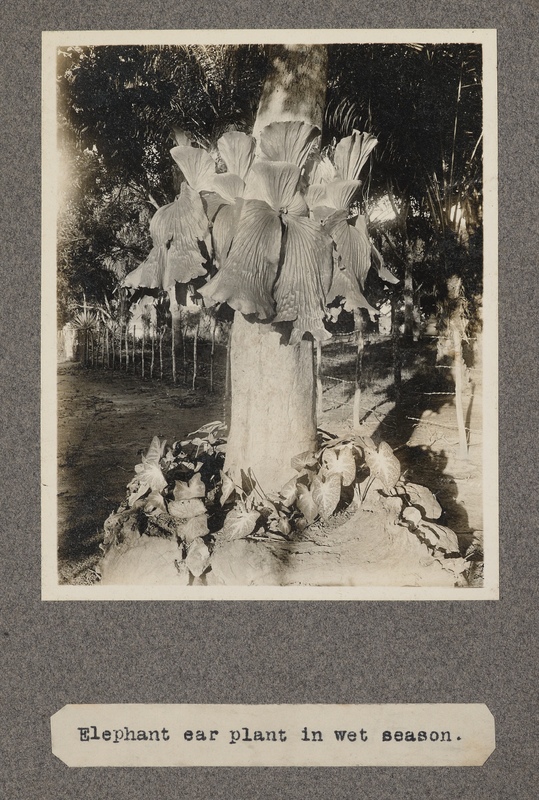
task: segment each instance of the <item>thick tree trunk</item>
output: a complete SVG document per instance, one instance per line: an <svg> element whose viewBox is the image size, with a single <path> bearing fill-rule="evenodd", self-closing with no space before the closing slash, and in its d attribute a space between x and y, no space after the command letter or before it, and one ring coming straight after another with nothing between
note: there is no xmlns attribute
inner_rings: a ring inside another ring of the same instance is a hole
<svg viewBox="0 0 539 800"><path fill-rule="evenodd" d="M290 463L292 456L316 447L316 390L312 340L305 340L293 347L283 343L283 336L269 323L262 323L245 318L241 313L236 313L231 335L230 372L231 384L231 420L225 468L238 480L250 467L265 492L275 492L295 473ZM275 46L270 54L272 67L264 86L253 134L258 139L261 130L271 122L298 120L322 127L327 77L327 48L323 46Z"/></svg>
<svg viewBox="0 0 539 800"><path fill-rule="evenodd" d="M270 49L271 69L264 84L253 133L256 139L264 126L277 121L303 121L316 125L321 128L324 115L327 77L327 48L323 46L301 45L275 45Z"/></svg>
<svg viewBox="0 0 539 800"><path fill-rule="evenodd" d="M232 391L231 423L226 458L226 468L239 483L242 470L252 469L263 490L269 492L279 490L295 472L290 463L293 456L316 447L316 397L312 342L304 339L299 345L291 347L281 344L281 335L269 324L253 323L237 312L232 329L231 338L230 372Z"/></svg>

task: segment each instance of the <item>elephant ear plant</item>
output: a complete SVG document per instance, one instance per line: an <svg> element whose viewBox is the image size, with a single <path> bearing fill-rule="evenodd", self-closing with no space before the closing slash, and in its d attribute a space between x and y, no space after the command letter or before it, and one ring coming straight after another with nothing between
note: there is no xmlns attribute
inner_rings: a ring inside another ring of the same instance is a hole
<svg viewBox="0 0 539 800"><path fill-rule="evenodd" d="M336 438L326 434L317 451L301 453L294 460L295 476L276 493L265 494L252 471L242 475L242 485L235 484L223 469L225 445L222 422L214 422L169 447L155 436L128 486L126 500L105 522L104 554L98 570L103 583L154 582L157 562L163 561L163 581L175 583L210 582L219 581L219 574L213 576L213 553L217 552L222 566L223 553L234 542L264 543L271 548L302 546L308 539L311 526L327 530L327 535L350 522L359 531L369 516L382 514L401 539L411 535L424 547L424 557L434 560L460 584L465 584L464 574L471 564L460 556L457 536L438 521L443 512L434 495L425 487L408 481L402 476L399 461L386 443L375 444L369 437L351 436ZM151 567L146 577L140 560L147 560ZM329 519L337 514L335 524Z"/></svg>
<svg viewBox="0 0 539 800"><path fill-rule="evenodd" d="M183 178L177 199L156 212L150 225L154 246L146 260L124 279L125 287L170 292L172 309L178 284L193 286L207 307L227 304L236 312L230 340L231 415L226 462L227 471L239 482L241 472L253 468L266 491L275 491L293 475L291 460L297 453L316 446L316 412L313 347L330 336L323 322L343 305L350 312L364 307L372 314L376 313L364 296L365 281L372 266L384 281L395 282L370 240L365 217L358 213L359 176L378 141L370 134L356 131L320 153L320 128L304 120L275 121L262 127L257 138L235 130L222 135L211 150L183 143L170 150Z"/></svg>
<svg viewBox="0 0 539 800"><path fill-rule="evenodd" d="M177 146L171 152L185 179L176 201L158 212L152 230L155 247L136 278L165 284L200 279L199 291L207 305L227 303L236 313L235 325L268 326L257 330L263 339L268 330L279 332L281 349L292 351L330 336L324 324L330 303L343 305L347 310L363 308L373 311L364 295L365 280L373 265L383 281L395 281L370 242L365 218L356 211L361 171L377 141L372 135L355 131L322 155L319 149L320 131L304 121L273 122L262 129L258 142L250 135L233 131L221 136L213 153L199 147ZM368 505L391 510L393 522L417 536L428 551L459 579L467 564L459 557L457 536L436 522L442 511L428 489L404 481L399 462L388 445L359 437L337 438L327 433L312 447L292 457L286 473L277 463L273 482L253 464L242 464L230 459L230 436L227 444L221 424L215 422L170 448L155 438L129 486L127 501L106 523L105 554L100 568L103 580L114 583L118 548L133 547L132 536L172 539L177 545L174 561L180 581L190 582L212 572L212 552L238 540L294 541L314 525L327 525L334 514L369 513ZM242 428L253 439L255 420L246 412ZM152 547L146 539L141 554ZM261 366L271 371L272 361Z"/></svg>
<svg viewBox="0 0 539 800"><path fill-rule="evenodd" d="M224 302L237 311L262 321L292 323L288 344L297 344L307 334L320 341L330 336L324 326L328 303L338 301L346 304L348 310L361 307L372 309L362 293L372 263L385 281L396 281L379 258L372 259L373 251L364 217L350 212L361 183L358 177L377 141L372 135L355 131L336 145L332 157L318 153L320 133L316 127L303 122L274 122L262 129L258 149L254 137L238 132L227 133L218 140L214 157L204 149L187 146L174 147L171 152L186 181L174 209L182 218L182 227L191 235L188 250L194 252L196 244L205 241L205 227L200 222L200 205L193 200L193 193L199 193L211 226L215 274L200 290L208 305ZM178 203L187 192L191 202Z"/></svg>

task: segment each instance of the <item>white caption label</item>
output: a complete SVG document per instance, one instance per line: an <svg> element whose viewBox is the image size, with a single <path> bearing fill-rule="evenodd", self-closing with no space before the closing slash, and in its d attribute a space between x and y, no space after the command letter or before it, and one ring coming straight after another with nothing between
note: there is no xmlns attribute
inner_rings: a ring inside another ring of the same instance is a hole
<svg viewBox="0 0 539 800"><path fill-rule="evenodd" d="M184 766L482 766L495 747L494 718L486 706L478 704L292 705L161 705L128 704L124 705L67 705L51 717L52 752L71 767Z"/></svg>

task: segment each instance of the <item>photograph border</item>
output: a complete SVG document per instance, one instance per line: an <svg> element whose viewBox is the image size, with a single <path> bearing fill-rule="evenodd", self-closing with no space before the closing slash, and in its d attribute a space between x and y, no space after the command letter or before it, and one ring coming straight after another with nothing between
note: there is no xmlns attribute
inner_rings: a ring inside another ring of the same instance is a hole
<svg viewBox="0 0 539 800"><path fill-rule="evenodd" d="M298 29L103 31L46 31L42 39L42 253L41 438L42 514L42 600L359 600L494 600L499 598L498 485L498 350L497 109L497 76L496 29L412 29ZM485 565L484 586L475 588L368 586L347 587L203 586L79 586L58 584L57 561L57 419L56 358L57 342L56 319L56 235L59 159L56 143L56 48L60 46L157 44L250 44L293 43L326 44L405 43L410 41L426 43L480 43L483 48L484 213L483 400L483 501L485 541Z"/></svg>

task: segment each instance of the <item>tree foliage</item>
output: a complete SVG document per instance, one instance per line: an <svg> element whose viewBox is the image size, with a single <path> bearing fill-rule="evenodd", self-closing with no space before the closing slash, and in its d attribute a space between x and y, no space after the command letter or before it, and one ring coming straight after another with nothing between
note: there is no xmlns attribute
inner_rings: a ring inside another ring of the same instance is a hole
<svg viewBox="0 0 539 800"><path fill-rule="evenodd" d="M244 181L251 164L235 164L235 154L216 147L223 134L238 136L251 131L267 66L267 55L261 46L104 46L63 48L58 53L58 88L61 149L67 168L59 238L60 296L80 300L81 294L109 296L118 282L151 251L147 228L153 209L175 203L184 177L192 187L186 163L187 174L169 160L171 146L203 145L205 149L190 146L191 158L215 155L218 165L213 187L194 187L225 200L213 223L213 247L217 266L221 266L232 242L231 232L243 212L238 180ZM333 202L333 220L320 219L339 250L342 265L352 258L359 265L362 228L376 239L377 247L400 278L411 263L424 293L439 296L451 274L458 274L468 295L481 291L481 201L482 197L481 78L481 47L473 44L368 44L329 46L329 79L322 145L326 167L338 170L339 153L336 143L356 130L370 130L379 142L362 174L363 183L354 200L358 221L354 229ZM163 249L152 267L170 276L185 272ZM381 198L392 205L392 218L373 227L369 220ZM344 273L338 273L338 296L352 292ZM293 221L287 228L292 240L307 229ZM302 155L289 153L283 160L295 163ZM235 185L220 172L237 176Z"/></svg>
<svg viewBox="0 0 539 800"><path fill-rule="evenodd" d="M188 47L98 46L60 48L58 55L58 102L59 142L64 172L59 219L58 252L59 291L59 325L69 319L70 309L85 297L91 302L104 302L129 272L146 257L151 243L147 231L152 209L174 200L181 180L168 152L178 136L182 141L196 139L210 144L231 126L239 129L252 127L265 61L260 47Z"/></svg>
<svg viewBox="0 0 539 800"><path fill-rule="evenodd" d="M370 194L375 203L383 197L391 206L388 221L378 227L379 242L393 268L402 276L406 266L411 267L425 294L444 298L448 278L454 274L460 275L469 298L482 291L482 54L480 44L375 44L369 45L341 45L330 48L330 72L325 130L327 139L349 133L352 127L367 128L376 135L379 145L374 152L370 174L364 185L366 197Z"/></svg>

